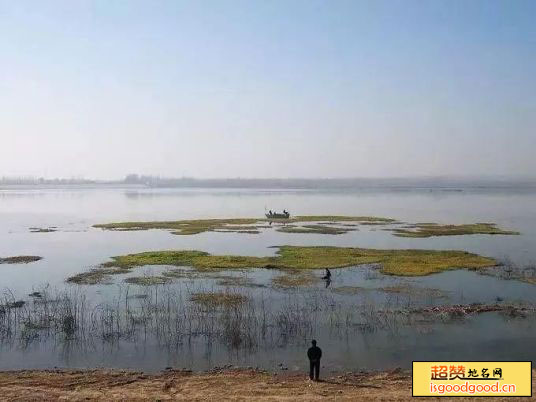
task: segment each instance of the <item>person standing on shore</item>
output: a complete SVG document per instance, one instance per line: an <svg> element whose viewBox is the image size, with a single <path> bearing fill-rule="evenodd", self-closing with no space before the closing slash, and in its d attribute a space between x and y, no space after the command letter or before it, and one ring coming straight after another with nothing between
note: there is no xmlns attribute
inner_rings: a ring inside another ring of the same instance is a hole
<svg viewBox="0 0 536 402"><path fill-rule="evenodd" d="M310 372L309 374L310 380L319 381L320 360L322 356L322 350L315 344L317 344L316 340L312 340L312 346L308 349L307 353L310 363Z"/></svg>

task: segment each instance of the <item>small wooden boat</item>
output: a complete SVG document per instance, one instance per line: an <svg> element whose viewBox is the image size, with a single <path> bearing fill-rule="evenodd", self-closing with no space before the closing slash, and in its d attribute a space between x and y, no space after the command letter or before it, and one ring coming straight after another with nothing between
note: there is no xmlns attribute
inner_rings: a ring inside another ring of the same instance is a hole
<svg viewBox="0 0 536 402"><path fill-rule="evenodd" d="M265 215L267 219L289 219L290 217L290 216L289 212L285 211L281 213L274 212L266 213Z"/></svg>

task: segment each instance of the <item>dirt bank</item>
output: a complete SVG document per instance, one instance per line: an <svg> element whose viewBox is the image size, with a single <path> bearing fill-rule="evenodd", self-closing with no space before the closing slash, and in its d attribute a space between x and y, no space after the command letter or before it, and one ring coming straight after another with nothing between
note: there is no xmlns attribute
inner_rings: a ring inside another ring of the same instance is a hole
<svg viewBox="0 0 536 402"><path fill-rule="evenodd" d="M251 370L228 370L199 373L168 370L158 374L146 374L139 372L112 370L94 370L90 371L20 371L0 372L0 400L157 400L220 401L224 400L287 401L341 400L345 401L368 400L397 401L411 400L411 372L398 370L380 373L354 373L327 377L324 381L316 383L309 382L303 374L273 374ZM512 401L518 398L505 398L504 400ZM533 388L536 373L533 371Z"/></svg>

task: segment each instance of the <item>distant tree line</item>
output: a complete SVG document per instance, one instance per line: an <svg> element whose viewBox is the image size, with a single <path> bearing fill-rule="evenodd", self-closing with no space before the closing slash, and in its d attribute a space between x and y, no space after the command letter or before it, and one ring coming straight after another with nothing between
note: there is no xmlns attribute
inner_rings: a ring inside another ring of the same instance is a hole
<svg viewBox="0 0 536 402"><path fill-rule="evenodd" d="M60 178L46 179L42 177L37 178L35 177L28 176L24 177L0 177L0 185L64 185L87 184L94 184L97 182L94 180L90 180L78 178Z"/></svg>
<svg viewBox="0 0 536 402"><path fill-rule="evenodd" d="M160 188L244 188L267 189L311 189L340 190L385 188L398 190L411 189L437 189L455 191L465 189L494 188L500 189L517 188L536 189L536 179L480 178L471 179L467 178L430 177L412 178L230 178L202 179L189 177L171 178L147 175L129 174L124 179L103 181L78 178L55 178L51 179L30 177L0 177L0 185L101 185L138 186Z"/></svg>
<svg viewBox="0 0 536 402"><path fill-rule="evenodd" d="M146 175L128 174L122 183L156 187L232 188L285 189L336 189L375 188L412 189L421 188L426 189L431 188L456 190L466 188L489 188L536 187L536 179L515 180L504 178L476 178L478 179L436 177L422 178L309 178L231 178L203 179L187 177L177 178L168 178Z"/></svg>

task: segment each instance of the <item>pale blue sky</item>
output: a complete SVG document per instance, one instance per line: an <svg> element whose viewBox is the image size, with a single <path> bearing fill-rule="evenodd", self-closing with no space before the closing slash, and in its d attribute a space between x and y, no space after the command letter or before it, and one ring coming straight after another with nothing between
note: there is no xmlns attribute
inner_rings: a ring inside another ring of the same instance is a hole
<svg viewBox="0 0 536 402"><path fill-rule="evenodd" d="M116 178L132 172L170 176L223 177L370 177L432 175L534 175L536 134L536 1L408 1L251 1L42 1L0 0L0 175L79 176L90 178Z"/></svg>

